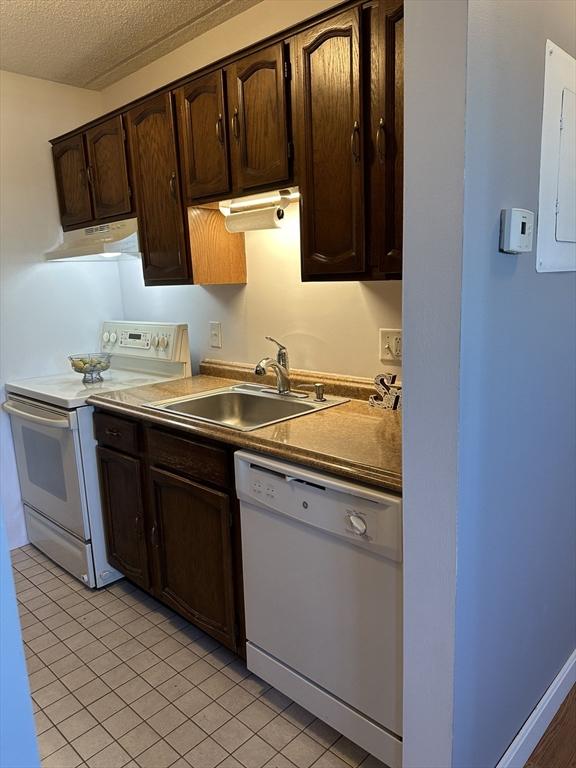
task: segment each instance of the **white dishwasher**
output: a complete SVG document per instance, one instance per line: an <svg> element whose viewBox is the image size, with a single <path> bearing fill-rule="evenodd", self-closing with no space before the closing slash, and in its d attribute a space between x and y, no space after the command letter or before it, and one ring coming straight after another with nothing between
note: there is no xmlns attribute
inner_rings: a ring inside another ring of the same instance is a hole
<svg viewBox="0 0 576 768"><path fill-rule="evenodd" d="M391 767L400 768L402 747L402 511L399 497L254 454L238 451L235 456L237 494L241 502L241 518L248 668Z"/></svg>

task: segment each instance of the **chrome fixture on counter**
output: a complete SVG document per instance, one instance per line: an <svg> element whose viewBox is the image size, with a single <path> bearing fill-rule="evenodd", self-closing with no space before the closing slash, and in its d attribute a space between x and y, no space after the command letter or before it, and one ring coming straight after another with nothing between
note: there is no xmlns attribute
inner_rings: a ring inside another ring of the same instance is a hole
<svg viewBox="0 0 576 768"><path fill-rule="evenodd" d="M289 373L289 364L287 348L279 342L270 336L264 337L278 346L276 360L268 357L264 358L256 365L254 370L255 374L261 376L265 375L268 369L272 369L276 373L277 385L277 393L286 395L291 393L291 385Z"/></svg>
<svg viewBox="0 0 576 768"><path fill-rule="evenodd" d="M301 396L305 394L304 392L300 392L300 390L309 390L310 392L314 391L314 402L322 402L326 401L325 392L325 384L322 382L317 382L313 384L298 384L298 391L292 393Z"/></svg>

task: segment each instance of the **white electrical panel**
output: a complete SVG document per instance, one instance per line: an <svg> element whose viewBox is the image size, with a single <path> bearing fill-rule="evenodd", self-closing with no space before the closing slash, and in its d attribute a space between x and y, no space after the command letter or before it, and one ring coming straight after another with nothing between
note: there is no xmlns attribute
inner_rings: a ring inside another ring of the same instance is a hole
<svg viewBox="0 0 576 768"><path fill-rule="evenodd" d="M538 272L576 271L576 60L548 39L545 52L545 76L541 146L537 252L536 267Z"/></svg>
<svg viewBox="0 0 576 768"><path fill-rule="evenodd" d="M576 94L564 87L562 98L562 107L559 156L558 185L556 215L556 242L576 243L576 185L575 181L576 167Z"/></svg>
<svg viewBox="0 0 576 768"><path fill-rule="evenodd" d="M516 208L506 209L501 211L500 244L500 250L505 253L518 254L532 251L533 243L534 213L528 210Z"/></svg>

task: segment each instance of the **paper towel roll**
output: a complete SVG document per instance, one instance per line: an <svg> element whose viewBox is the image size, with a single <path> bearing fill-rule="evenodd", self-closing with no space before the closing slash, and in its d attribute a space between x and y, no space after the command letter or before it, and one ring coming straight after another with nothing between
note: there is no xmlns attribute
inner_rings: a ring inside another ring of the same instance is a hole
<svg viewBox="0 0 576 768"><path fill-rule="evenodd" d="M282 227L282 221L284 217L284 209L278 206L270 206L243 212L233 213L225 217L225 226L228 232L234 233L264 229L276 229Z"/></svg>

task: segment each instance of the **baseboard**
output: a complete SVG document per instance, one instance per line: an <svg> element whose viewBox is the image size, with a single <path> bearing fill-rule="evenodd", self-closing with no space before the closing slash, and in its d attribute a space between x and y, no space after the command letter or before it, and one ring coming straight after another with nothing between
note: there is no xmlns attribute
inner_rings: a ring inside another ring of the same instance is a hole
<svg viewBox="0 0 576 768"><path fill-rule="evenodd" d="M576 682L576 648L571 654L561 670L547 690L495 768L524 768L525 764L572 687Z"/></svg>

